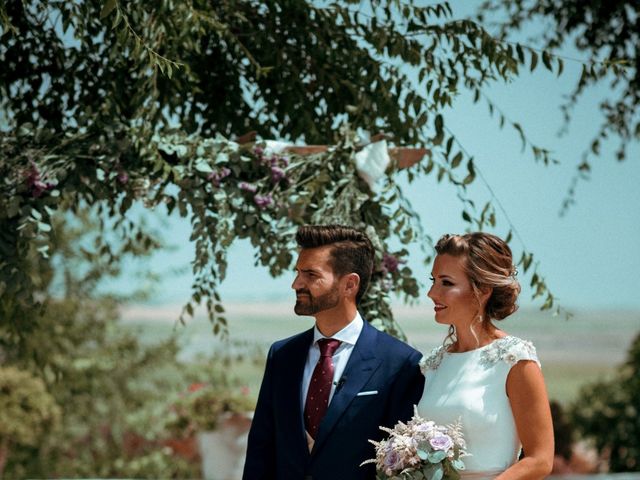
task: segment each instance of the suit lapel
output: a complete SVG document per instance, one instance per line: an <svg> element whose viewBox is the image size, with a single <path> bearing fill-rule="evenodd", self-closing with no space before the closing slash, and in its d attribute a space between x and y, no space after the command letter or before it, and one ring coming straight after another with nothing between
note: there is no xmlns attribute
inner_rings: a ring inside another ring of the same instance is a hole
<svg viewBox="0 0 640 480"><path fill-rule="evenodd" d="M301 335L287 346L289 350L286 355L286 360L288 364L281 375L279 384L280 394L276 395L279 400L277 410L282 415L280 425L289 432L283 437L291 440L289 448L305 458L309 456L309 451L307 444L301 401L301 387L304 369L309 349L313 339L313 328Z"/></svg>
<svg viewBox="0 0 640 480"><path fill-rule="evenodd" d="M345 381L344 386L334 394L328 409L320 425L318 433L312 452L313 455L318 451L350 404L380 365L381 359L376 356L375 350L377 331L365 321L360 335L355 345L343 374Z"/></svg>

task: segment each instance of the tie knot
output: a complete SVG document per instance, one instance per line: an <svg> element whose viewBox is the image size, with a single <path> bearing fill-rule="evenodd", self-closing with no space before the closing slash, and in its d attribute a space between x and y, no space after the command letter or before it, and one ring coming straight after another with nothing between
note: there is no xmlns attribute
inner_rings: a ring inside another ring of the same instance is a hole
<svg viewBox="0 0 640 480"><path fill-rule="evenodd" d="M319 339L318 342L321 357L331 357L335 352L341 343L339 340L333 339L328 339Z"/></svg>

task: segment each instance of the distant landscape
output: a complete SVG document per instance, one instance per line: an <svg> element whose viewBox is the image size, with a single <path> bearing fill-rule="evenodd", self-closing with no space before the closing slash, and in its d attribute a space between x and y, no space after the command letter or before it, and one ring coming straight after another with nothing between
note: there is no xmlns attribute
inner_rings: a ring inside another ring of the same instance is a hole
<svg viewBox="0 0 640 480"><path fill-rule="evenodd" d="M566 404L577 397L581 386L596 380L609 377L625 359L627 350L633 339L640 331L640 311L573 311L574 316L570 320L533 309L522 309L501 324L507 332L533 342L542 363L550 398ZM251 396L256 397L259 388L266 352L273 341L292 335L313 325L312 317L298 317L293 313L291 303L235 303L226 305L229 324L229 337L226 341L213 336L210 325L203 315L198 315L185 326L176 323L181 306L131 306L122 310L123 324L139 331L140 338L147 342L154 342L176 334L181 346L181 358L188 360L198 355L209 355L215 351L246 356L235 364L232 375L248 387ZM393 311L410 344L425 353L441 343L447 330L434 322L431 309L424 306L398 306Z"/></svg>

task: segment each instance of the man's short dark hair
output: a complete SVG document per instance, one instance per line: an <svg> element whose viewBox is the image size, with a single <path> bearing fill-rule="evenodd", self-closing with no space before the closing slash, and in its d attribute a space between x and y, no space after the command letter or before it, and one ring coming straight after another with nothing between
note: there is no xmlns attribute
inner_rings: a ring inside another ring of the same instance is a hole
<svg viewBox="0 0 640 480"><path fill-rule="evenodd" d="M374 248L368 236L362 231L344 225L307 225L299 228L296 235L297 244L303 249L330 246L330 265L336 275L340 276L351 273L357 273L360 278L360 283L356 298L356 303L358 305L368 287L372 274L374 258Z"/></svg>

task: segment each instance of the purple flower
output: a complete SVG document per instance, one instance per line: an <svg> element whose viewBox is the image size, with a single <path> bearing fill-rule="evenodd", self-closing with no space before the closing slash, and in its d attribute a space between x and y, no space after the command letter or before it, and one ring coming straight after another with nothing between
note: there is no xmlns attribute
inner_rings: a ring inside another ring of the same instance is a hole
<svg viewBox="0 0 640 480"><path fill-rule="evenodd" d="M384 458L384 465L388 471L394 471L402 467L402 459L399 453L392 449L387 451L387 452Z"/></svg>
<svg viewBox="0 0 640 480"><path fill-rule="evenodd" d="M271 178L273 182L273 183L277 183L284 178L285 178L286 174L285 174L284 170L276 166L272 166L271 169Z"/></svg>
<svg viewBox="0 0 640 480"><path fill-rule="evenodd" d="M445 434L438 434L429 440L430 445L434 450L438 450L447 451L453 447L454 443L450 436Z"/></svg>
<svg viewBox="0 0 640 480"><path fill-rule="evenodd" d="M264 153L264 151L262 147L257 146L255 147L254 148L254 152L256 156L261 157Z"/></svg>
<svg viewBox="0 0 640 480"><path fill-rule="evenodd" d="M385 252L383 255L382 263L384 269L391 273L393 273L397 271L400 264L405 263L404 261L399 259L393 255Z"/></svg>
<svg viewBox="0 0 640 480"><path fill-rule="evenodd" d="M254 201L257 206L261 209L265 209L273 203L273 200L272 195L268 194L264 196L262 195L255 195L254 197Z"/></svg>
<svg viewBox="0 0 640 480"><path fill-rule="evenodd" d="M117 179L121 184L125 184L128 182L129 178L128 174L124 171L122 170L118 172Z"/></svg>
<svg viewBox="0 0 640 480"><path fill-rule="evenodd" d="M210 173L207 177L212 183L216 188L220 186L222 180L227 177L231 174L231 170L226 167L222 167L219 171Z"/></svg>
<svg viewBox="0 0 640 480"><path fill-rule="evenodd" d="M244 181L237 184L240 189L240 190L247 191L253 193L257 192L257 187L254 185Z"/></svg>

